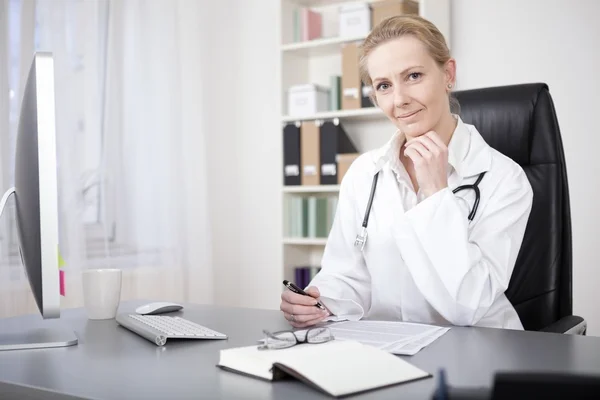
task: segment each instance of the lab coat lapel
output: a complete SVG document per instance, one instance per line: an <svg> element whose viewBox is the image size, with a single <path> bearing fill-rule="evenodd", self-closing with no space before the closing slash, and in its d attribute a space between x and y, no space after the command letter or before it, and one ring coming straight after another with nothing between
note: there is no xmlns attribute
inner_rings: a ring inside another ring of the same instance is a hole
<svg viewBox="0 0 600 400"><path fill-rule="evenodd" d="M489 171L492 157L490 147L484 140L474 126L465 124L459 116L457 126L448 147L448 160L453 169L453 171L449 178L449 186L453 189L465 183L473 181L472 178L483 172Z"/></svg>

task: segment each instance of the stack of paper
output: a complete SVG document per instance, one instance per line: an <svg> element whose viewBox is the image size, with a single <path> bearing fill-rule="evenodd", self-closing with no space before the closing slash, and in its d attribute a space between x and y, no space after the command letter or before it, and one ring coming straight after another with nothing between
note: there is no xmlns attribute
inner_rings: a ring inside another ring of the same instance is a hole
<svg viewBox="0 0 600 400"><path fill-rule="evenodd" d="M413 355L433 342L447 332L450 328L441 327L430 325L404 322L384 321L345 321L326 325L331 331L336 340L352 340L381 349L394 354L403 355ZM304 337L305 330L300 330L295 333L300 337Z"/></svg>
<svg viewBox="0 0 600 400"><path fill-rule="evenodd" d="M339 340L355 340L385 350L394 354L405 355L413 355L433 342L447 332L450 329L431 325L404 322L384 321L345 321L343 322L335 323L329 326L335 338Z"/></svg>

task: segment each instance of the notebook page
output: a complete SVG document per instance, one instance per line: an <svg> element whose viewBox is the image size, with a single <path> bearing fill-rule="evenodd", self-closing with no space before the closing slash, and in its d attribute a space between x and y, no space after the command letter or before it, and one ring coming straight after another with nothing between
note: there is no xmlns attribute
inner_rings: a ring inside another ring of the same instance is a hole
<svg viewBox="0 0 600 400"><path fill-rule="evenodd" d="M275 350L259 350L257 346L249 346L236 348L224 349L220 351L220 359L218 365L230 368L259 377L271 380L273 376L271 370L273 363L278 362L287 355L291 358L296 358L307 352L302 349L307 345L299 345L287 349Z"/></svg>
<svg viewBox="0 0 600 400"><path fill-rule="evenodd" d="M298 373L328 393L334 396L341 396L424 378L431 375L402 359L382 350L353 341L333 341L325 344L305 345L302 354L293 355L289 353L282 356L280 362Z"/></svg>

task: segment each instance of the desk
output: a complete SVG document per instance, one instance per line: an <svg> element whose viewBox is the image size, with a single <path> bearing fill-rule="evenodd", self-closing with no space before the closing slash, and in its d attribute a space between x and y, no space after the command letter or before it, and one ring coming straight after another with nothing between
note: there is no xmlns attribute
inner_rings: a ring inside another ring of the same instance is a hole
<svg viewBox="0 0 600 400"><path fill-rule="evenodd" d="M330 398L296 381L269 383L215 368L221 349L255 344L262 336L262 328L279 329L290 328L277 311L195 305L187 304L184 309L176 314L229 335L229 340L168 342L163 349L117 325L114 320L94 321L88 320L83 309L63 310L61 319L44 321L36 315L11 318L1 322L5 326L31 326L41 324L62 324L74 330L79 338L79 345L63 348L0 352L0 397L27 399L172 399L199 398L222 399L281 399ZM462 386L488 386L492 381L494 372L501 370L565 371L600 374L600 338L494 329L455 327L431 345L414 356L405 358L415 365L434 374L441 367L446 368L449 384ZM429 399L434 389L436 377L384 389L352 397L363 399ZM144 301L122 303L118 312L131 312Z"/></svg>

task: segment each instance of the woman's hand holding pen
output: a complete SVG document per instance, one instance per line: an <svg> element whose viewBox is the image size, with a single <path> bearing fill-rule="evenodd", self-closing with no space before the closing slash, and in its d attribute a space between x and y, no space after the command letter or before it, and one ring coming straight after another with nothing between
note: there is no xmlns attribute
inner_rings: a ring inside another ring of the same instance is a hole
<svg viewBox="0 0 600 400"><path fill-rule="evenodd" d="M437 133L431 131L416 138L408 140L405 145L404 155L411 159L419 186L427 198L428 197L447 187L448 149Z"/></svg>
<svg viewBox="0 0 600 400"><path fill-rule="evenodd" d="M280 308L283 312L285 317L294 328L303 328L317 324L326 318L330 315L329 311L316 307L320 293L316 287L309 287L305 292L310 296L295 293L290 290L285 290L281 296L281 303Z"/></svg>

